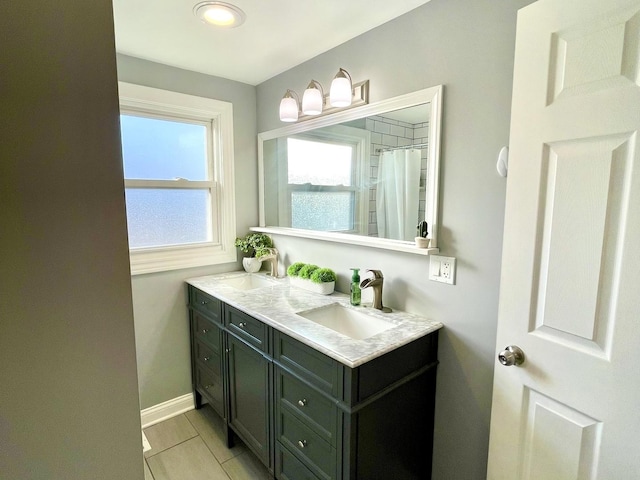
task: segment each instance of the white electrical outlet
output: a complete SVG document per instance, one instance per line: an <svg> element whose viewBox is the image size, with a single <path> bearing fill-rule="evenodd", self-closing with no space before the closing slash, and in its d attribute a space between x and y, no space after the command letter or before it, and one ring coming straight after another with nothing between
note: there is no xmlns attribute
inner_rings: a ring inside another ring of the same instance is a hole
<svg viewBox="0 0 640 480"><path fill-rule="evenodd" d="M455 284L455 271L456 261L455 257L447 257L435 255L430 255L429 279L440 283Z"/></svg>

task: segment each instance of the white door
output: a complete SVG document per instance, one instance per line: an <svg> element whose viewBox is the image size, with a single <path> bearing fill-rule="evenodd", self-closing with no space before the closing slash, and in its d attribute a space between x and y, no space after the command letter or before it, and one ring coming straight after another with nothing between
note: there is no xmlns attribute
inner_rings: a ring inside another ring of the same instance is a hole
<svg viewBox="0 0 640 480"><path fill-rule="evenodd" d="M518 17L503 258L496 354L511 344L523 349L526 361L520 366L504 366L496 360L489 455L488 478L545 480L590 479L617 480L640 478L640 148L640 0L541 0L521 10Z"/></svg>

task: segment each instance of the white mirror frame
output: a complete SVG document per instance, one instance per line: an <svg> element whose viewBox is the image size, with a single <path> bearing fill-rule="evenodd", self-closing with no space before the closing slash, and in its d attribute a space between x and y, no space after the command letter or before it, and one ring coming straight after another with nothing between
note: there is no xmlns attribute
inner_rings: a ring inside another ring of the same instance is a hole
<svg viewBox="0 0 640 480"><path fill-rule="evenodd" d="M438 253L439 205L439 178L442 108L443 85L439 85L364 106L351 109L258 134L259 201L260 226L249 230L272 234L283 235L357 245L424 255ZM281 137L304 132L314 129L410 107L426 103L431 103L431 115L429 121L429 160L427 176L427 191L425 219L429 226L430 248L419 248L412 242L349 234L271 226L266 226L265 217L264 156L263 142Z"/></svg>

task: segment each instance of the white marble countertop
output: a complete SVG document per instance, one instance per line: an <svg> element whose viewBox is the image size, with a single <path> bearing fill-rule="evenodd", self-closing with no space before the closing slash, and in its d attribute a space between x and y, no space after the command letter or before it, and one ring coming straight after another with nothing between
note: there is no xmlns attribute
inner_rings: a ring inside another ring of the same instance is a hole
<svg viewBox="0 0 640 480"><path fill-rule="evenodd" d="M225 283L231 279L248 275L244 271L186 279L187 283L256 318L278 330L304 343L349 367L354 368L425 335L442 328L443 324L420 316L395 310L390 313L383 313L369 307L351 307L348 295L336 292L330 295L321 295L290 286L288 277L276 279L260 274L253 274L269 280L269 285L249 290L240 290ZM359 341L297 315L296 313L328 305L338 303L345 307L355 309L394 324L391 328Z"/></svg>

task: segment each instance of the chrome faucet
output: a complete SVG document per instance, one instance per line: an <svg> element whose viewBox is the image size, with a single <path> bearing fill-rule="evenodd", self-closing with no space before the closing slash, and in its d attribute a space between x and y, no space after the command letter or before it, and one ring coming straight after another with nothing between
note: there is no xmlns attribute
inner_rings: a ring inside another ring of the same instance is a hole
<svg viewBox="0 0 640 480"><path fill-rule="evenodd" d="M384 277L380 270L366 270L373 273L373 277L362 280L360 284L361 289L372 287L374 293L373 308L380 310L386 313L393 311L389 308L383 306L382 301L382 294Z"/></svg>
<svg viewBox="0 0 640 480"><path fill-rule="evenodd" d="M265 255L259 258L263 261L268 261L270 264L270 270L269 275L275 278L278 278L278 250L274 248L268 248L269 254Z"/></svg>

